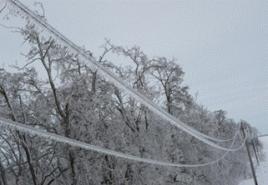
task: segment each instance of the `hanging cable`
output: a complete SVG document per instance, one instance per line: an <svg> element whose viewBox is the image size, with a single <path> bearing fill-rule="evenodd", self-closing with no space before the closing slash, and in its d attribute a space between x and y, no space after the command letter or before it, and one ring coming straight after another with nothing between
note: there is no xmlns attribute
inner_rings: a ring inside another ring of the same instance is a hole
<svg viewBox="0 0 268 185"><path fill-rule="evenodd" d="M169 167L189 167L193 168L206 166L215 164L216 163L225 158L230 152L231 151L227 151L222 154L218 159L208 162L196 164L189 164L173 163L156 160L151 159L143 158L136 156L115 151L97 146L93 145L73 139L68 138L57 134L47 132L43 130L36 128L23 124L9 120L0 117L0 126L2 126L9 129L19 131L30 135L34 135L58 142L70 145L74 147L77 147L92 151L124 159L138 162L147 163L153 165L157 165ZM236 151L240 150L244 145L247 138L246 136L243 140L242 144L234 151ZM240 128L236 130L235 136L236 138L239 134ZM230 148L232 148L235 143L235 139L231 142Z"/></svg>
<svg viewBox="0 0 268 185"><path fill-rule="evenodd" d="M84 59L90 63L92 67L98 69L99 73L109 81L119 88L122 89L138 101L149 108L153 112L160 116L163 119L167 121L171 124L191 135L204 143L208 144L208 145L221 150L228 151L235 151L235 149L226 148L219 145L214 142L226 142L231 140L224 140L215 138L202 133L195 129L187 125L177 118L173 116L166 111L162 109L146 97L140 93L129 86L124 82L118 78L111 72L99 63L91 56L87 54L78 46L71 41L38 16L27 7L17 0L5 0L15 7L22 13L32 20L38 25L45 29L46 31L55 36L56 39L64 44L74 52L80 55Z"/></svg>

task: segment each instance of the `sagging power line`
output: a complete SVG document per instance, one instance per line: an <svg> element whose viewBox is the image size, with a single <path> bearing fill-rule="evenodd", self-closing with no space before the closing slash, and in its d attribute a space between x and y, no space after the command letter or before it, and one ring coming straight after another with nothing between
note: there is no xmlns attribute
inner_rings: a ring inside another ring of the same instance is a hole
<svg viewBox="0 0 268 185"><path fill-rule="evenodd" d="M58 142L70 145L70 146L77 147L92 151L124 159L139 162L145 163L153 165L157 165L169 167L187 167L191 168L202 167L215 164L216 163L225 158L231 151L227 151L222 154L219 158L212 161L203 163L195 164L189 164L173 163L156 160L144 158L128 154L127 154L104 148L90 144L73 139L69 138L53 133L47 132L43 130L36 128L23 124L9 120L0 117L0 126L13 130L19 131L27 134L34 135ZM246 141L247 137L245 137L242 142L236 149L235 151L237 151L243 148ZM240 125L239 128L236 130L235 137L238 137L240 134ZM229 148L232 148L235 143L236 140L234 139L231 144Z"/></svg>
<svg viewBox="0 0 268 185"><path fill-rule="evenodd" d="M122 89L135 99L141 103L146 106L153 112L160 116L160 117L176 127L182 130L201 141L207 144L212 147L222 150L227 151L236 151L238 148L226 148L216 143L219 142L227 142L233 140L227 139L228 140L214 138L205 134L200 132L184 123L179 119L173 116L166 111L161 108L154 103L145 96L140 93L129 86L124 82L103 66L96 61L93 57L88 55L78 46L42 19L27 7L19 1L15 0L5 0L9 3L16 8L27 17L31 19L34 23L45 29L50 34L54 35L55 39L59 41L65 45L69 48L75 53L79 54L82 58L90 63L92 67L98 69L99 73L109 81L119 88Z"/></svg>

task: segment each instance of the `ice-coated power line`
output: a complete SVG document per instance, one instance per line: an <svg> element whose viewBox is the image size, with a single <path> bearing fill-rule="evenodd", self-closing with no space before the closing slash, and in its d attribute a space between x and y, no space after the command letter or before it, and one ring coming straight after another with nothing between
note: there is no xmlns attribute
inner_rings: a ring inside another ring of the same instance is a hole
<svg viewBox="0 0 268 185"><path fill-rule="evenodd" d="M8 128L9 129L14 130L31 135L34 135L58 142L70 145L74 147L77 147L96 152L124 159L139 162L148 163L148 164L164 166L169 167L189 167L193 168L197 167L201 167L215 164L227 156L231 151L227 151L222 154L218 159L208 162L197 164L187 164L173 163L156 160L151 159L143 158L136 156L115 151L97 146L93 145L73 139L68 138L57 134L52 133L36 128L23 124L9 120L0 117L0 127ZM247 138L246 136L243 140L242 144L236 149L236 151L240 150L244 145ZM234 139L229 147L232 148L235 143L236 140ZM236 130L235 137L236 137L240 134L239 129Z"/></svg>
<svg viewBox="0 0 268 185"><path fill-rule="evenodd" d="M119 88L122 89L138 101L146 106L153 112L160 116L163 119L167 121L171 124L191 135L201 141L215 148L226 151L235 151L236 149L231 148L227 148L215 143L216 142L220 142L231 141L229 140L225 140L219 139L206 135L191 127L187 125L177 118L173 116L166 111L162 109L146 97L140 93L129 86L117 77L111 72L99 63L92 57L86 54L80 47L75 44L46 22L43 20L18 0L5 0L15 7L22 13L27 17L34 21L35 23L43 28L51 34L55 36L57 40L61 42L67 46L76 53L78 54L87 61L90 62L91 66L98 69L99 73L109 81Z"/></svg>

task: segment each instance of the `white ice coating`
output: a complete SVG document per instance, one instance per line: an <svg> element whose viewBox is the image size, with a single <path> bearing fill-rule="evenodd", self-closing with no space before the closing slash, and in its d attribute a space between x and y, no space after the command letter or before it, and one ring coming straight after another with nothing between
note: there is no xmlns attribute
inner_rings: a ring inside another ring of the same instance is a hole
<svg viewBox="0 0 268 185"><path fill-rule="evenodd" d="M171 124L182 130L201 141L215 148L226 151L235 151L239 148L226 148L215 143L218 142L224 142L231 141L235 138L225 140L212 137L202 133L195 129L187 125L177 118L173 116L166 111L161 108L146 97L128 85L99 63L92 57L87 54L78 46L59 32L37 15L19 1L15 0L4 0L14 7L18 9L19 12L32 21L37 25L44 29L49 33L53 35L54 38L62 44L68 47L71 51L71 52L79 54L81 58L89 62L94 69L98 69L99 74L100 74L106 79L111 82L116 86L126 92L135 99L149 108L153 112L158 115L163 119L167 121Z"/></svg>
<svg viewBox="0 0 268 185"><path fill-rule="evenodd" d="M32 135L36 135L43 138L70 145L70 146L77 147L87 150L93 151L104 154L124 159L138 162L147 163L153 165L158 165L168 167L187 167L191 168L202 167L215 164L216 163L225 158L230 152L231 151L227 151L222 154L218 159L208 162L196 164L187 164L173 163L156 160L151 159L143 158L136 156L115 151L97 146L93 145L73 139L68 138L57 134L52 133L36 128L23 124L9 120L0 117L0 126L13 130ZM234 151L236 151L240 150L244 145L247 138L246 136L243 140L242 144ZM235 139L231 142L230 148L232 148L235 143ZM236 138L239 134L239 129L235 132L235 136Z"/></svg>

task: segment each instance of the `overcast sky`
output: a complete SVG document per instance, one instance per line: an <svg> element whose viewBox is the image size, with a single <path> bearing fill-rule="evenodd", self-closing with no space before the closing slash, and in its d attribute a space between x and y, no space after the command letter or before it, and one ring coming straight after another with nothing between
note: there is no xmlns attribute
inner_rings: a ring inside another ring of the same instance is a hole
<svg viewBox="0 0 268 185"><path fill-rule="evenodd" d="M182 66L185 72L185 83L190 86L190 90L193 95L198 91L198 101L211 110L223 109L228 112L228 116L238 121L243 118L258 128L260 132L268 133L268 24L268 2L264 0L198 0L194 1L184 0L86 0L55 0L51 1L39 0L44 5L48 22L76 43L83 46L97 54L101 52L100 46L104 43L104 38L109 38L114 44L130 47L137 44L150 56L164 56L178 59L178 63ZM0 64L5 65L21 62L20 51L22 47L20 37L14 33L0 27ZM22 0L22 2L33 8L33 0Z"/></svg>

